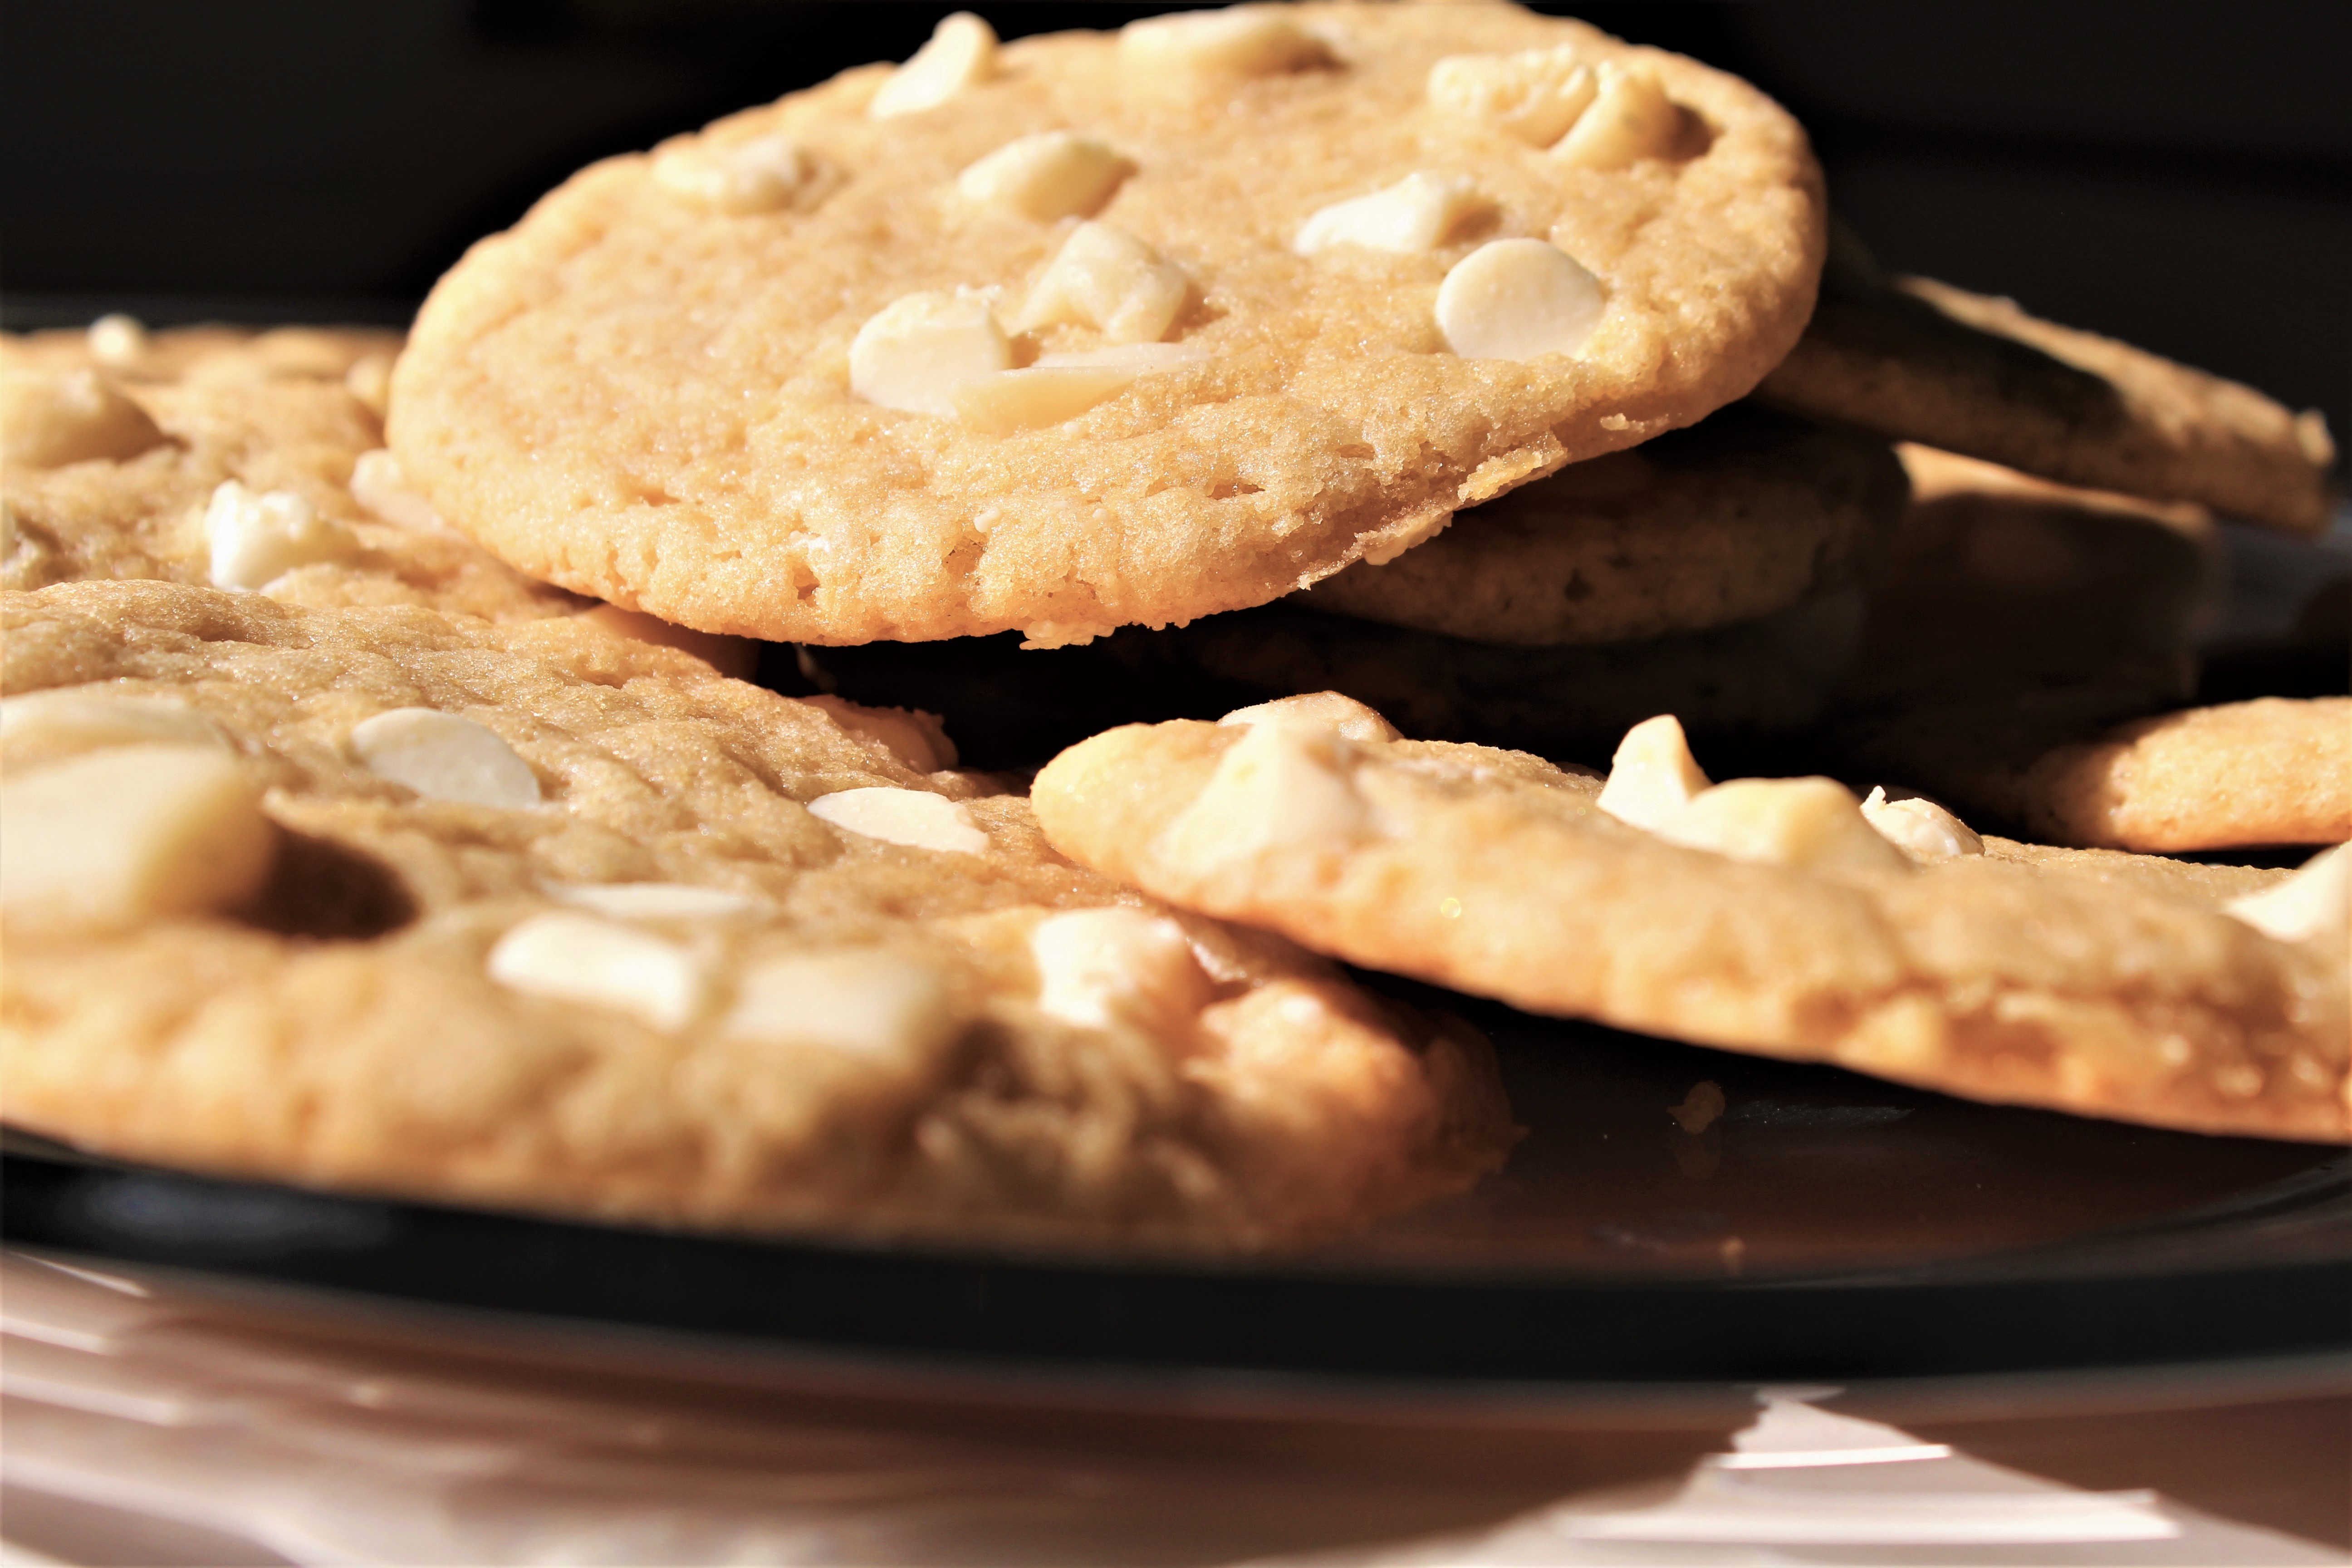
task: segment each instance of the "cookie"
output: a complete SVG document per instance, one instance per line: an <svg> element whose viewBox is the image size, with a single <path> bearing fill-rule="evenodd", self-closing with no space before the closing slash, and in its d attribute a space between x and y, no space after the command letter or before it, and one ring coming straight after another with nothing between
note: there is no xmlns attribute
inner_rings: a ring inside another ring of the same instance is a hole
<svg viewBox="0 0 2352 1568"><path fill-rule="evenodd" d="M1835 699L1832 738L1848 771L1903 784L2022 830L2016 784L2020 772L2050 749L2090 737L2113 723L2181 705L2196 690L2198 636L2217 611L2221 574L2210 517L2200 508L2074 489L1912 445L1900 448L1916 496L1895 533L1884 579L1872 593L1861 653Z"/></svg>
<svg viewBox="0 0 2352 1568"><path fill-rule="evenodd" d="M1744 402L1633 449L1576 464L1456 517L1444 531L1383 565L1360 563L1314 585L1304 601L1316 608L1481 642L1529 646L1587 645L1651 638L1751 619L1864 580L1907 497L1903 470L1884 443L1837 433Z"/></svg>
<svg viewBox="0 0 2352 1568"><path fill-rule="evenodd" d="M2305 535L2323 531L2333 513L2335 447L2318 411L2294 413L2250 387L2194 370L2116 341L2033 318L2011 300L1979 295L1924 278L1881 278L1857 246L1841 244L1805 337L1759 388L1759 396L1797 413L1979 458L2069 484L2152 498L2192 500L2251 521Z"/></svg>
<svg viewBox="0 0 2352 1568"><path fill-rule="evenodd" d="M576 598L528 579L440 523L383 448L380 416L351 384L373 362L380 380L399 341L390 333L289 329L259 333L210 328L146 333L117 321L114 332L45 333L0 344L11 429L37 425L47 435L42 452L16 455L5 475L8 532L0 563L0 584L26 590L62 581L143 578L266 591L289 604L415 604L501 619L572 613Z"/></svg>
<svg viewBox="0 0 2352 1568"><path fill-rule="evenodd" d="M2162 891L1984 839L1927 802L1861 801L1830 779L1742 780L1710 786L1668 718L1630 731L1605 782L1490 748L1385 740L1373 714L1343 735L1328 707L1286 720L1279 706L1222 725L1185 721L1115 730L1064 752L1036 776L1032 798L1048 839L1073 858L1186 908L1260 925L1349 961L1496 997L1517 1006L1769 1056L1821 1061L1984 1100L2040 1106L2175 1128L2331 1141L2352 1140L2343 858L2291 879L2240 868L2183 868Z"/></svg>
<svg viewBox="0 0 2352 1568"><path fill-rule="evenodd" d="M1824 240L1819 174L1796 121L1749 86L1691 61L1514 8L1307 5L1193 14L996 45L983 23L958 16L908 66L873 66L572 177L509 232L481 241L433 290L394 375L390 446L439 511L531 575L707 630L832 646L1021 631L1042 647L1263 603L1363 560L1389 560L1466 508L1570 462L1637 444L1744 395L1792 345L1811 310Z"/></svg>
<svg viewBox="0 0 2352 1568"><path fill-rule="evenodd" d="M12 1122L113 1156L341 1188L666 1225L1245 1247L1321 1236L1465 1184L1497 1165L1513 1134L1484 1042L1374 1002L1283 942L1168 910L1051 851L1021 798L948 770L905 717L803 703L718 675L699 660L556 617L497 624L404 605L314 610L207 588L143 582L70 584L0 598L5 634L7 975L0 1041Z"/></svg>
<svg viewBox="0 0 2352 1568"><path fill-rule="evenodd" d="M2056 748L2036 760L2018 783L2015 813L2040 833L2061 842L2151 851L2206 850L2249 846L2340 843L2352 838L2352 697L2297 700L2273 698L2182 710L2119 726L2092 740Z"/></svg>

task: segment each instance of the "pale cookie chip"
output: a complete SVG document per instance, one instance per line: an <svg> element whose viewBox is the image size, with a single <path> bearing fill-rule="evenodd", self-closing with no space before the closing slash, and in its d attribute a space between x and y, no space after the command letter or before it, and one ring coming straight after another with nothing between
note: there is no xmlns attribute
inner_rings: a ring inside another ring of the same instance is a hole
<svg viewBox="0 0 2352 1568"><path fill-rule="evenodd" d="M1883 443L1831 431L1742 404L1633 450L1579 464L1457 514L1444 531L1382 564L1360 563L1315 585L1305 602L1342 614L1488 643L1538 647L1618 643L1732 624L1868 580L1885 554L1907 493L1902 468Z"/></svg>
<svg viewBox="0 0 2352 1568"><path fill-rule="evenodd" d="M542 792L533 770L496 731L474 720L425 708L407 707L379 713L353 726L347 743L361 765L379 778L410 788L422 798L505 809L527 808L541 805Z"/></svg>
<svg viewBox="0 0 2352 1568"><path fill-rule="evenodd" d="M1224 789L1231 757L1275 730L1182 721L1116 730L1066 751L1035 777L1033 800L1046 835L1067 854L1186 908L1260 925L1347 961L1498 998L1516 1006L1759 1054L1826 1062L1973 1098L2214 1132L2352 1142L2352 1023L2343 943L2277 941L2221 905L2284 880L2279 875L1988 843L1986 854L1915 863L1872 830L1851 794L1827 780L1739 780L1705 791L1667 825L1705 849L1622 824L1599 809L1596 782L1486 747L1349 742L1345 773L1352 795L1377 803L1383 831L1338 837L1267 829L1286 801ZM1214 802L1231 840L1257 835L1252 854L1235 858L1184 829Z"/></svg>
<svg viewBox="0 0 2352 1568"><path fill-rule="evenodd" d="M2069 484L2171 500L2189 500L2301 534L2323 531L2335 504L2334 447L2319 412L2294 413L2258 392L2110 339L2035 319L2012 301L1977 295L1923 278L1883 279L1853 245L1851 266L1833 267L1819 308L1797 349L1766 379L1759 394L1795 412L1989 460Z"/></svg>
<svg viewBox="0 0 2352 1568"><path fill-rule="evenodd" d="M10 468L52 468L95 459L120 460L131 458L162 443L165 437L135 402L93 370L69 369L49 372L0 368L0 432L5 435L0 456Z"/></svg>
<svg viewBox="0 0 2352 1568"><path fill-rule="evenodd" d="M1706 67L1515 8L1312 4L1199 13L983 47L981 23L954 23L904 68L866 67L655 150L587 168L467 257L434 292L395 370L389 444L433 510L532 576L706 630L822 646L1018 631L1044 647L1260 604L1429 538L1453 510L1575 461L1639 444L1740 396L1792 345L1810 310L1826 236L1818 173L1798 126L1759 92ZM1429 88L1441 60L1565 49L1595 82L1651 82L1686 135L1660 151L1582 163ZM661 170L776 137L835 172L822 199L746 215L682 197ZM1162 342L1190 353L1129 377L1071 372L1103 348Z"/></svg>
<svg viewBox="0 0 2352 1568"><path fill-rule="evenodd" d="M1883 786L1875 786L1861 805L1862 813L1870 825L1890 843L1918 859L1938 860L1985 853L1983 839L1950 811L1921 796L1889 800Z"/></svg>
<svg viewBox="0 0 2352 1568"><path fill-rule="evenodd" d="M499 625L405 606L308 611L250 595L132 581L0 595L9 715L24 701L177 702L237 747L113 746L8 772L0 1060L11 1123L118 1157L327 1187L666 1226L1218 1250L1307 1242L1465 1186L1498 1165L1513 1134L1484 1043L1374 1001L1279 940L1171 912L1052 852L1022 800L954 771L924 771L816 708L717 675L700 659L562 619ZM420 798L368 771L349 735L402 712L489 717L545 781L544 803L528 811ZM988 853L948 856L830 827L827 806L861 796L924 800L958 819Z"/></svg>
<svg viewBox="0 0 2352 1568"><path fill-rule="evenodd" d="M61 581L141 578L200 584L232 583L306 605L409 603L505 620L563 614L578 606L572 596L527 579L441 522L383 446L381 410L351 384L365 365L387 374L398 336L366 331L173 329L142 332L93 330L0 338L0 374L42 377L89 373L105 348L105 375L155 437L58 468L0 464L12 543L0 563L0 586L28 590ZM225 484L244 499L222 510L218 533L207 524Z"/></svg>
<svg viewBox="0 0 2352 1568"><path fill-rule="evenodd" d="M809 803L810 813L846 832L894 845L948 853L980 855L990 849L989 838L961 804L924 790L876 785L824 795Z"/></svg>
<svg viewBox="0 0 2352 1568"><path fill-rule="evenodd" d="M2273 845L2340 843L2352 838L2352 697L2300 699L2270 698L2175 712L2124 724L2087 741L2056 748L2032 763L2018 785L2023 821L2037 833L2066 843L2158 852Z"/></svg>
<svg viewBox="0 0 2352 1568"><path fill-rule="evenodd" d="M2224 907L2225 912L2283 942L2332 942L2340 952L2352 927L2352 850L2341 845L2307 861L2288 881L2233 900Z"/></svg>

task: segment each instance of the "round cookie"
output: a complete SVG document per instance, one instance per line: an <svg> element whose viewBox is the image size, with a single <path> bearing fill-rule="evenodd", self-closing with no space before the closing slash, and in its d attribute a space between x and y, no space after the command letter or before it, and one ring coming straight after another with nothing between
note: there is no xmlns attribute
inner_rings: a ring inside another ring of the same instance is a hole
<svg viewBox="0 0 2352 1568"><path fill-rule="evenodd" d="M6 539L0 541L0 584L24 591L63 581L140 578L262 589L289 604L412 604L502 619L567 614L581 607L573 596L530 581L438 521L383 447L380 396L398 335L361 330L200 328L148 332L112 318L89 333L50 332L0 341L0 372L13 426L37 425L47 433L47 451L13 455L5 472Z"/></svg>
<svg viewBox="0 0 2352 1568"><path fill-rule="evenodd" d="M2186 710L2116 727L2095 739L2057 748L2035 761L2019 783L2016 814L2034 830L2061 842L2157 852L2294 844L2336 844L2352 838L2352 698L2272 699Z"/></svg>
<svg viewBox="0 0 2352 1568"><path fill-rule="evenodd" d="M1826 1062L1950 1092L2189 1130L2352 1141L2344 900L2282 920L2275 873L2168 879L2164 889L1985 842L1925 804L1900 805L1920 849L1900 849L1848 792L1829 780L1740 780L1710 787L1664 720L1630 733L1605 784L1492 749L1383 740L1370 722L1343 736L1322 716L1283 719L1279 704L1245 723L1132 726L1098 736L1055 759L1034 783L1037 818L1057 848L1181 906L1261 925L1349 961L1496 997L1518 1006L1766 1055ZM2269 934L2308 927L2306 941Z"/></svg>
<svg viewBox="0 0 2352 1568"><path fill-rule="evenodd" d="M1022 801L976 776L941 771L919 731L890 716L802 703L716 675L702 662L559 618L495 625L406 605L315 611L179 584L92 582L0 597L5 637L7 978L0 1029L11 1122L117 1156L342 1188L660 1224L1244 1248L1325 1235L1466 1184L1498 1165L1513 1134L1484 1042L1374 1002L1286 942L1165 910L1052 852Z"/></svg>
<svg viewBox="0 0 2352 1568"><path fill-rule="evenodd" d="M2074 485L2163 500L2185 500L2300 534L2324 531L2335 504L2334 447L2319 412L2294 413L2252 388L2184 366L2116 341L2036 319L2008 300L1985 297L1924 278L1884 278L1852 237L1841 230L1816 310L1801 341L1759 388L1759 397L1799 414L1981 458Z"/></svg>
<svg viewBox="0 0 2352 1568"><path fill-rule="evenodd" d="M1902 468L1884 443L1841 434L1743 402L1633 449L1576 464L1458 516L1444 531L1381 566L1360 563L1313 586L1305 602L1336 613L1487 643L1538 647L1623 642L1713 627L1769 614L1864 579L1908 494Z"/></svg>
<svg viewBox="0 0 2352 1568"><path fill-rule="evenodd" d="M1387 560L1468 507L1567 463L1633 445L1742 395L1793 343L1811 308L1824 238L1819 174L1797 123L1751 87L1693 62L1507 6L1303 5L1156 18L1123 31L1030 37L997 49L976 21L955 21L908 68L866 67L640 155L597 163L544 198L515 229L481 242L432 292L395 373L390 444L440 511L532 575L708 630L827 645L1022 631L1041 647L1266 602L1361 560Z"/></svg>

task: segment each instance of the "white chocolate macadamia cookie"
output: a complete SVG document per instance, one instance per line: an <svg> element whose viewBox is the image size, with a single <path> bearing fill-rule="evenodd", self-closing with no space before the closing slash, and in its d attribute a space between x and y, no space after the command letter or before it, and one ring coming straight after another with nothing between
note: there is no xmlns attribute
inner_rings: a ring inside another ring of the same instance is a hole
<svg viewBox="0 0 2352 1568"><path fill-rule="evenodd" d="M708 631L837 646L1019 631L1044 647L1265 603L1360 561L1388 561L1468 507L1573 461L1637 444L1740 396L1790 350L1809 314L1826 239L1819 174L1796 122L1748 85L1691 61L1512 6L1244 5L1000 44L984 21L959 13L907 64L868 67L572 178L512 230L482 241L436 289L397 366L389 444L430 510L532 576Z"/></svg>

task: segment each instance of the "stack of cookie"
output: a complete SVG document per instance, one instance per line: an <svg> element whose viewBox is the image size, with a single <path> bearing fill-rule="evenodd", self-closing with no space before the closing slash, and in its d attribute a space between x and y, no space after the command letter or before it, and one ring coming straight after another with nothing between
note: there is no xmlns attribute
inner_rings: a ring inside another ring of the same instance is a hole
<svg viewBox="0 0 2352 1568"><path fill-rule="evenodd" d="M1483 1041L1351 985L1318 952L1546 1011L2015 1100L2204 1130L2347 1137L2344 857L2295 875L1984 838L1916 788L2069 842L2130 842L2237 715L2102 740L2097 729L2176 700L2208 574L2211 506L2307 531L2326 516L2326 434L2244 390L1840 257L1801 128L1752 87L1689 61L1512 8L1296 5L1191 14L1007 45L961 14L902 67L873 66L572 179L445 278L403 346L347 333L144 333L129 321L8 345L6 1065L11 1121L117 1154L333 1184L676 1223L1256 1247L1328 1235L1475 1182L1516 1137ZM2242 811L2241 837L2343 839L2341 721L2299 769L2302 818ZM1757 742L1842 776L1708 783L1687 740L1717 762ZM2035 625L2087 591L2114 613L1974 658L1990 616ZM2162 503L2061 492L1910 439Z"/></svg>

